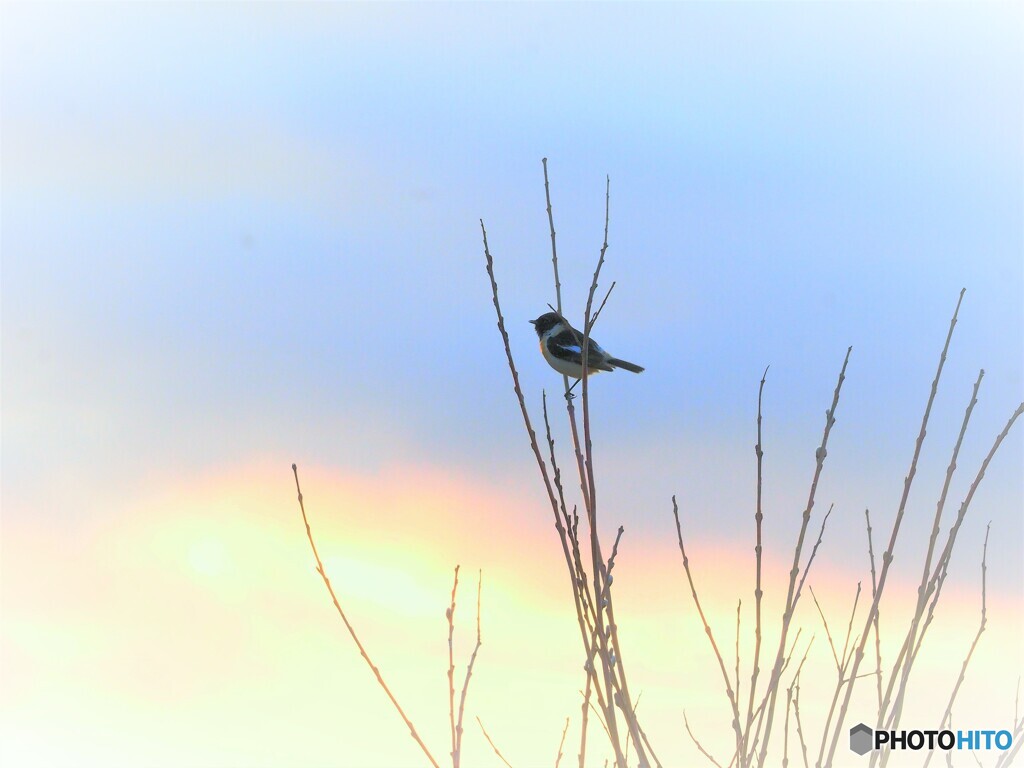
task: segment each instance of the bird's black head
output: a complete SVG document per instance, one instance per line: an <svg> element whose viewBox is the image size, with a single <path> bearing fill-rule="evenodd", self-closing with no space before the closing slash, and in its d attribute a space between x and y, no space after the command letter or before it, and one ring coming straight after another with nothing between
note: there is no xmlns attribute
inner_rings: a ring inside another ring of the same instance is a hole
<svg viewBox="0 0 1024 768"><path fill-rule="evenodd" d="M542 336L558 324L564 322L562 318L555 312L547 312L536 319L530 321L534 326L539 337Z"/></svg>

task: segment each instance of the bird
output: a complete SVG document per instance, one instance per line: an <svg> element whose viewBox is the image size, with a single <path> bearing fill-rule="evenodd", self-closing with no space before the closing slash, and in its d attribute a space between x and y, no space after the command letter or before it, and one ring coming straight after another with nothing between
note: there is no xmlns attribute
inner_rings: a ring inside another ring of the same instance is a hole
<svg viewBox="0 0 1024 768"><path fill-rule="evenodd" d="M550 366L559 373L579 380L584 376L582 346L584 334L573 328L558 312L548 312L531 321L539 338L541 353ZM612 371L619 368L638 374L646 369L633 363L609 355L594 339L588 338L587 375L603 371Z"/></svg>

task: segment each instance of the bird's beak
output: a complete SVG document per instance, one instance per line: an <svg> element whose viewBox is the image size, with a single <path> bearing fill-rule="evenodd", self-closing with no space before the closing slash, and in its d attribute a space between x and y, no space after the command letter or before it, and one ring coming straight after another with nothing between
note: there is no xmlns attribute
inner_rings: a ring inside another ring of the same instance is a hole
<svg viewBox="0 0 1024 768"><path fill-rule="evenodd" d="M535 325L536 325L537 320L530 320L529 323Z"/></svg>

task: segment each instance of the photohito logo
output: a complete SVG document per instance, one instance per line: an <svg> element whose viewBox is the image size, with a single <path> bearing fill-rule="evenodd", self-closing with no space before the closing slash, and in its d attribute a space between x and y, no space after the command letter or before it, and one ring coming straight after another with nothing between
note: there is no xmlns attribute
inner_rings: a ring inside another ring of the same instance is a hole
<svg viewBox="0 0 1024 768"><path fill-rule="evenodd" d="M850 749L858 755L863 755L872 749L872 729L863 722L850 729Z"/></svg>
<svg viewBox="0 0 1024 768"><path fill-rule="evenodd" d="M897 731L875 730L863 723L859 723L850 729L850 750L859 755L864 755L870 751L884 748L915 751L923 749L948 751L965 749L975 751L996 749L1002 751L1010 750L1013 742L1013 734L1007 730L903 730Z"/></svg>

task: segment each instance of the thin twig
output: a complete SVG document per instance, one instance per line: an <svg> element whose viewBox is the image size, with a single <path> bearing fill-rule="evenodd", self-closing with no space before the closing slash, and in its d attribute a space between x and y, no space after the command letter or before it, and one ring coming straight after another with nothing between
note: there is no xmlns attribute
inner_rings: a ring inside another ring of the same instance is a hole
<svg viewBox="0 0 1024 768"><path fill-rule="evenodd" d="M558 768L563 755L563 749L571 718L567 717L561 738L554 768Z"/></svg>
<svg viewBox="0 0 1024 768"><path fill-rule="evenodd" d="M792 700L793 690L791 686L787 691L787 696L784 727L784 747L782 764L783 768L788 768L789 761L788 752L789 730L789 725L790 713L792 705Z"/></svg>
<svg viewBox="0 0 1024 768"><path fill-rule="evenodd" d="M600 304L591 321L591 331L595 325L612 291L616 285L616 281L613 281Z"/></svg>
<svg viewBox="0 0 1024 768"><path fill-rule="evenodd" d="M627 732L626 741L624 747L624 752L628 761L628 757L631 743L631 732ZM639 703L639 697L637 701L634 705L633 703L632 709L635 714L636 707Z"/></svg>
<svg viewBox="0 0 1024 768"><path fill-rule="evenodd" d="M757 463L755 522L756 535L755 556L756 563L755 598L755 644L748 702L746 724L743 730L743 743L741 749L742 754L746 755L749 744L750 732L754 715L753 709L758 677L760 670L759 666L762 640L762 623L761 614L763 592L762 587L762 523L763 519L762 502L763 464L762 421L762 402L767 373L770 366L766 366L758 389L757 428L757 442L754 447Z"/></svg>
<svg viewBox="0 0 1024 768"><path fill-rule="evenodd" d="M592 701L588 700L587 699L590 709L598 715L598 721L602 726L610 742L611 738L611 734L605 721L603 717L603 713L599 709L595 707Z"/></svg>
<svg viewBox="0 0 1024 768"><path fill-rule="evenodd" d="M811 554L805 567L798 586L793 596L793 601L791 610L794 609L797 602L802 592L802 588L810 571L810 567L823 540L823 534L828 520L835 506L831 504L822 521L818 536L812 548Z"/></svg>
<svg viewBox="0 0 1024 768"><path fill-rule="evenodd" d="M1020 720L1016 718L1012 734L1012 747L1006 752L1002 754L996 764L995 768L1005 768L1013 763L1024 742L1024 716L1020 716ZM1017 712L1017 705L1015 700L1015 716ZM1019 695L1019 678L1018 680L1018 697Z"/></svg>
<svg viewBox="0 0 1024 768"><path fill-rule="evenodd" d="M366 663L374 674L379 684L385 692L407 727L412 737L420 747L434 768L440 768L437 762L428 749L388 686L385 682L377 666L373 663L341 606L336 594L326 573L318 553L304 507L304 503L297 472L297 466L293 463L292 468L296 483L299 504L306 530L307 535L317 566L317 571L321 577L338 613Z"/></svg>
<svg viewBox="0 0 1024 768"><path fill-rule="evenodd" d="M457 745L454 680L454 658L453 647L454 625L454 614L456 603L456 595L458 583L459 566L455 565L454 579L450 605L446 612L449 630L448 635L449 665L448 671L449 691L449 712L451 743L451 755L454 768L459 768L459 757Z"/></svg>
<svg viewBox="0 0 1024 768"><path fill-rule="evenodd" d="M705 749L693 733L693 732L688 722L688 720L685 710L683 712L685 727L691 739L701 753L713 764L719 768L722 768L720 763Z"/></svg>
<svg viewBox="0 0 1024 768"><path fill-rule="evenodd" d="M770 695L765 726L758 759L758 765L765 768L768 746L771 734L774 709L781 673L785 644L793 614L799 595L797 588L797 579L804 540L815 501L815 496L827 453L828 439L835 421L835 416L846 371L852 351L852 345L847 351L834 392L832 404L826 412L826 421L822 441L815 453L816 464L794 554L777 653L768 687ZM807 569L811 566L809 559Z"/></svg>
<svg viewBox="0 0 1024 768"><path fill-rule="evenodd" d="M617 531L617 535L614 541L610 557L609 556L606 572L607 570L607 582L609 586L612 582L612 572L617 554L620 541L624 532L624 527L620 525Z"/></svg>
<svg viewBox="0 0 1024 768"><path fill-rule="evenodd" d="M546 391L542 390L542 411L553 476L553 481L557 492L559 508L561 512L561 522L556 522L555 528L561 538L568 537L575 569L576 589L576 600L583 613L588 631L592 628L591 618L594 614L593 603L581 558L578 536L578 516L574 507L572 520L571 521L567 508L560 470L555 453L555 444L552 435L547 406ZM585 651L589 657L592 653L589 642L585 641Z"/></svg>
<svg viewBox="0 0 1024 768"><path fill-rule="evenodd" d="M753 746L747 754L746 762L750 763L757 748L764 723L764 715L770 699L770 691L766 691L754 714L758 719L754 734ZM783 676L790 666L793 654L802 633L802 627L800 627L784 660L779 677ZM812 638L805 650L805 654L800 663L796 674L798 674L806 659L815 638L812 634Z"/></svg>
<svg viewBox="0 0 1024 768"><path fill-rule="evenodd" d="M643 728L639 726L639 721L636 717L636 713L642 696L641 692L632 706L628 716L636 720L643 742L651 756L657 767L661 768L661 764L654 752L649 740ZM625 751L628 757L629 744L630 746L631 733L627 733L627 738Z"/></svg>
<svg viewBox="0 0 1024 768"><path fill-rule="evenodd" d="M1015 698L1014 720L1015 724L1018 720L1019 706L1020 682L1020 677L1019 675L1017 682Z"/></svg>
<svg viewBox="0 0 1024 768"><path fill-rule="evenodd" d="M931 410L937 391L938 384L947 356L949 345L954 331L965 290L962 288L950 325L931 388L908 474L905 479L903 494L890 538L889 546L883 556L883 563L879 579L879 585L872 608L875 609L883 587L913 479L916 474L917 464L921 451ZM897 658L879 712L876 728L880 728L887 713L890 721L900 716L896 706L889 710L893 688L905 654L912 652L913 637L909 631ZM880 757L877 751L872 753L869 767L874 768ZM833 735L830 756L834 753L839 734L838 730ZM862 654L859 650L852 673L856 674ZM852 685L847 693L841 716L845 714L845 709L852 692ZM881 757L883 766L887 763L889 750L883 750ZM936 566L936 572L943 571L941 561ZM922 632L921 639L930 621L930 615ZM900 675L904 689L906 678Z"/></svg>
<svg viewBox="0 0 1024 768"><path fill-rule="evenodd" d="M478 652L482 644L481 627L481 603L482 569L478 573L477 608L477 639L466 670L466 674L461 693L456 728L457 738L455 751L461 761L461 743L463 732L463 722L465 705L471 676Z"/></svg>
<svg viewBox="0 0 1024 768"><path fill-rule="evenodd" d="M813 635L807 646L795 673L794 674L794 681L798 687L798 682L803 666L807 659L810 650L817 635Z"/></svg>
<svg viewBox="0 0 1024 768"><path fill-rule="evenodd" d="M951 758L952 752L951 750L947 750L945 753L947 768L953 768L952 757Z"/></svg>
<svg viewBox="0 0 1024 768"><path fill-rule="evenodd" d="M562 308L561 287L559 276L556 240L556 231L553 218L553 212L550 195L550 189L547 165L547 158L542 158L542 164L544 180L546 208L548 217L554 279L554 285L557 306L547 305L563 319L565 319ZM570 389L567 376L563 375L563 388L567 395L567 400ZM571 324L567 324L571 329Z"/></svg>
<svg viewBox="0 0 1024 768"><path fill-rule="evenodd" d="M735 662L735 675L734 682L737 701L741 700L740 679L740 643L741 621L741 614L742 600L738 599L736 614Z"/></svg>
<svg viewBox="0 0 1024 768"><path fill-rule="evenodd" d="M802 627L798 627L797 633L786 656L783 667L783 674L787 670L791 663L792 657L799 642L800 637L802 633Z"/></svg>
<svg viewBox="0 0 1024 768"><path fill-rule="evenodd" d="M637 723L637 726L644 744L647 750L655 764L656 768L663 768L662 764L655 753L646 733L635 716L635 708L634 706L633 716Z"/></svg>
<svg viewBox="0 0 1024 768"><path fill-rule="evenodd" d="M832 638L830 632L827 620L822 610L812 587L810 587L810 592L812 595L813 601L818 611L824 626L837 671L841 670L841 667L838 655Z"/></svg>
<svg viewBox="0 0 1024 768"><path fill-rule="evenodd" d="M583 694L580 744L580 749L578 754L579 768L585 768L585 762L590 704L592 690L591 690L593 675L589 672L586 679L585 690ZM592 666L592 662L588 659L587 664Z"/></svg>
<svg viewBox="0 0 1024 768"><path fill-rule="evenodd" d="M987 556L987 548L991 524L991 520L986 527L986 532L983 547L983 555L981 565L982 598L980 623L969 650L965 658L939 726L940 730L944 728L951 717L952 708L966 675L966 671L981 636L985 630L987 623L986 592Z"/></svg>
<svg viewBox="0 0 1024 768"><path fill-rule="evenodd" d="M858 580L856 594L852 609L847 631L842 655L843 659L843 667L845 668L849 660L847 656L847 652L851 635L853 619L854 619L862 588L862 583Z"/></svg>
<svg viewBox="0 0 1024 768"><path fill-rule="evenodd" d="M672 500L674 517L677 530L678 543L682 558L684 568L690 588L693 600L719 665L726 688L726 692L732 712L732 726L736 740L736 749L738 753L742 750L743 741L740 727L738 705L727 670L711 629L708 623L696 590L684 545L676 497L672 496Z"/></svg>
<svg viewBox="0 0 1024 768"><path fill-rule="evenodd" d="M916 654L907 652L916 647L923 638L924 630L921 626L921 621L929 596L928 587L932 561L936 542L939 534L942 515L964 437L974 408L978 401L977 396L985 372L982 368L977 377L947 469L942 489L937 504L918 592L917 602L904 644L895 664L883 704L887 706L896 680L899 675L899 684L891 711L892 730L898 726L909 678ZM917 636L920 628L921 636Z"/></svg>
<svg viewBox="0 0 1024 768"><path fill-rule="evenodd" d="M558 269L555 226L554 225L547 168L547 158L542 158L546 206L549 223L555 288L557 304L557 313L562 316L561 287Z"/></svg>
<svg viewBox="0 0 1024 768"><path fill-rule="evenodd" d="M876 662L876 674L877 694L879 713L881 713L882 701L882 668L880 644L880 631L879 626L880 610L876 610L873 623L875 640ZM872 538L872 530L870 520L869 510L865 507L865 514L867 530L868 546L872 584L872 598L873 601L877 591L877 583Z"/></svg>
<svg viewBox="0 0 1024 768"><path fill-rule="evenodd" d="M794 698L794 712L797 728L797 732L801 748L804 767L809 768L807 749L803 733L802 724L800 716L799 703L799 695L800 689L799 682L797 682Z"/></svg>
<svg viewBox="0 0 1024 768"><path fill-rule="evenodd" d="M955 541L968 509L994 455L1016 421L1024 412L1024 402L1022 402L1011 416L1001 432L995 440L958 511L957 519L949 530L945 546L936 564L932 579L929 584L929 592L933 593L922 633L913 652L912 662L919 652L925 631L931 623L936 605L945 579Z"/></svg>
<svg viewBox="0 0 1024 768"><path fill-rule="evenodd" d="M799 681L802 669L808 657L816 636L812 636L809 642L793 676L793 681L790 688L796 687L797 695L794 699L795 714L797 715L797 725L804 753L804 760L806 764L806 747L803 741L798 709L796 709L799 689ZM754 737L743 759L742 764L749 764L757 750L758 743L760 736L760 730L763 724L763 713L768 701L767 691L758 708L754 711L753 716L758 718L757 727L754 733ZM798 632L783 667L783 673L789 667L792 655L802 632L802 627Z"/></svg>
<svg viewBox="0 0 1024 768"><path fill-rule="evenodd" d="M506 759L490 737L479 716L475 718L486 739L496 754L508 768L513 768L510 762Z"/></svg>
<svg viewBox="0 0 1024 768"><path fill-rule="evenodd" d="M822 765L822 759L826 741L824 737L829 731L835 713L835 709L843 686L847 684L852 685L855 678L847 678L846 673L851 657L847 655L852 629L852 625L862 588L862 583L858 581L856 593L841 656L841 663L837 663L837 680L823 730L823 738L820 746L818 758L818 766Z"/></svg>
<svg viewBox="0 0 1024 768"><path fill-rule="evenodd" d="M853 660L851 677L856 678L864 653L864 649L884 588L889 568L893 558L893 553L912 485L925 436L931 411L957 319L958 313L965 291L962 289L953 315L940 358L923 417L908 475L906 476L902 495L888 545L882 557L882 566L878 578L878 583ZM846 722L846 716L854 687L852 684L847 687L832 736L829 745L826 764L833 763L842 730L841 725ZM877 752L873 752L870 764L873 768L877 759ZM879 725L884 714L885 700L879 714Z"/></svg>

